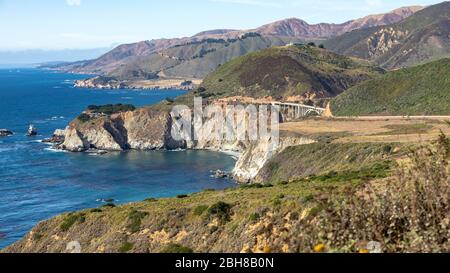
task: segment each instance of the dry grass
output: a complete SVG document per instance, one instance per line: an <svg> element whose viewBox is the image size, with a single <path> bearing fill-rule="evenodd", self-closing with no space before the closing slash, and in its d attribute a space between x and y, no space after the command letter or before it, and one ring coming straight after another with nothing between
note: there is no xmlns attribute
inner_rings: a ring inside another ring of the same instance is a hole
<svg viewBox="0 0 450 273"><path fill-rule="evenodd" d="M365 119L306 119L302 121L280 124L280 130L286 134L293 134L309 136L319 138L324 135L328 135L339 136L333 138L333 142L342 143L348 143L383 142L390 143L394 142L409 143L420 143L436 139L442 130L445 134L450 135L450 128L447 122L442 120L425 119L389 118L381 118Z"/></svg>

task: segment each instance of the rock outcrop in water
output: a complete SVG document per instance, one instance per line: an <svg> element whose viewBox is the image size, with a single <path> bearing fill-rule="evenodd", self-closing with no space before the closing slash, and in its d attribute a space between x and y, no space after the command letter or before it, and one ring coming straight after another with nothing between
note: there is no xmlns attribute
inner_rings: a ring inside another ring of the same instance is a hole
<svg viewBox="0 0 450 273"><path fill-rule="evenodd" d="M13 132L7 129L0 129L0 137L2 137L9 136L13 134Z"/></svg>
<svg viewBox="0 0 450 273"><path fill-rule="evenodd" d="M45 139L41 142L47 143L58 144L56 145L63 143L65 138L66 130L56 129L52 136L52 137Z"/></svg>

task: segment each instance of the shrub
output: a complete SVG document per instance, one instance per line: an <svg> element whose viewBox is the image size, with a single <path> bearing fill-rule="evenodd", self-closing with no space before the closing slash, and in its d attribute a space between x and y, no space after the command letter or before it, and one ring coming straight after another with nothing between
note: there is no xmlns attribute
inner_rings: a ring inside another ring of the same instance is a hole
<svg viewBox="0 0 450 273"><path fill-rule="evenodd" d="M125 244L124 242L120 248L119 247L119 252L122 253L127 253L133 249L134 245L134 244L129 242L125 242Z"/></svg>
<svg viewBox="0 0 450 273"><path fill-rule="evenodd" d="M319 48L324 49L325 49L325 48L324 44L320 44L319 47Z"/></svg>
<svg viewBox="0 0 450 273"><path fill-rule="evenodd" d="M131 111L133 111L137 108L133 105L129 104L114 104L116 105L110 104L106 104L108 105L102 105L100 106L96 105L92 105L88 106L88 110L93 113L97 113L109 115L117 113Z"/></svg>
<svg viewBox="0 0 450 273"><path fill-rule="evenodd" d="M128 229L131 233L135 233L139 231L141 226L142 220L143 219L149 214L145 212L136 211L138 210L133 210L129 213L128 217L129 223L127 227Z"/></svg>
<svg viewBox="0 0 450 273"><path fill-rule="evenodd" d="M38 241L42 239L43 236L39 233L35 232L34 232L32 236L32 237L34 241Z"/></svg>
<svg viewBox="0 0 450 273"><path fill-rule="evenodd" d="M83 113L81 114L76 118L80 121L80 122L85 123L89 121L90 121L91 118L90 115Z"/></svg>
<svg viewBox="0 0 450 273"><path fill-rule="evenodd" d="M102 208L115 208L116 206L116 205L112 203L109 203L104 205L103 204Z"/></svg>
<svg viewBox="0 0 450 273"><path fill-rule="evenodd" d="M193 211L193 214L197 216L201 216L208 208L208 206L204 205L200 205L196 207L195 207Z"/></svg>
<svg viewBox="0 0 450 273"><path fill-rule="evenodd" d="M383 148L383 152L388 154L392 152L393 149L392 146L388 145L385 145Z"/></svg>
<svg viewBox="0 0 450 273"><path fill-rule="evenodd" d="M306 45L313 47L316 47L316 44L314 42L310 42Z"/></svg>
<svg viewBox="0 0 450 273"><path fill-rule="evenodd" d="M85 221L85 214L81 213L76 213L78 214L68 214L64 219L60 226L60 228L63 232L67 232L75 223L84 223Z"/></svg>
<svg viewBox="0 0 450 273"><path fill-rule="evenodd" d="M274 186L271 184L261 184L257 183L259 184L246 184L241 186L242 189L255 189L270 188Z"/></svg>
<svg viewBox="0 0 450 273"><path fill-rule="evenodd" d="M229 204L223 202L219 202L209 207L208 212L208 216L213 217L217 217L219 220L221 224L223 224L229 221L230 221L230 217L231 211L232 206Z"/></svg>
<svg viewBox="0 0 450 273"><path fill-rule="evenodd" d="M176 244L169 244L160 251L160 253L173 254L187 254L194 253L194 251L190 248Z"/></svg>
<svg viewBox="0 0 450 273"><path fill-rule="evenodd" d="M185 194L180 194L182 195L177 195L177 198L180 199L188 198L189 196Z"/></svg>
<svg viewBox="0 0 450 273"><path fill-rule="evenodd" d="M253 222L257 222L261 217L259 213L252 213L249 218L250 221Z"/></svg>
<svg viewBox="0 0 450 273"><path fill-rule="evenodd" d="M101 209L95 208L96 209L91 209L90 212L93 213L100 213L103 211Z"/></svg>

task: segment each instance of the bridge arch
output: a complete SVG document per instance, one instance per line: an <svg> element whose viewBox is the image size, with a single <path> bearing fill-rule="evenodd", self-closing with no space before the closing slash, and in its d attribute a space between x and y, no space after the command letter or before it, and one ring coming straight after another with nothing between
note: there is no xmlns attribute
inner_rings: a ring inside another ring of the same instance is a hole
<svg viewBox="0 0 450 273"><path fill-rule="evenodd" d="M309 109L305 112L304 116L308 117L309 116L313 116L313 114L317 116L321 116L323 113L323 112L317 109Z"/></svg>

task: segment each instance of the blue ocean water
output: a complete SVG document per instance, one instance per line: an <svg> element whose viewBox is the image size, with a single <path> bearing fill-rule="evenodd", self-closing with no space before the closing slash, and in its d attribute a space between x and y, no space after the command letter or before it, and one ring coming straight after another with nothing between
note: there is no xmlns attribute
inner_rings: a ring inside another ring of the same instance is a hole
<svg viewBox="0 0 450 273"><path fill-rule="evenodd" d="M151 197L166 197L195 192L207 189L223 189L235 185L232 181L211 179L209 170L218 169L230 170L234 164L234 159L224 154L202 151L158 152L120 152L97 156L52 151L48 145L38 142L43 138L51 136L54 130L65 126L90 104L129 103L139 106L153 104L166 98L179 96L185 92L174 90L170 91L96 90L76 89L72 87L74 80L87 77L82 75L65 74L33 69L0 69L0 127L12 130L15 134L10 137L0 137L0 249L18 240L39 222L64 212L68 212L102 205L102 200L115 199L117 204L138 201ZM31 138L25 136L29 124L33 124L38 128L39 136Z"/></svg>

